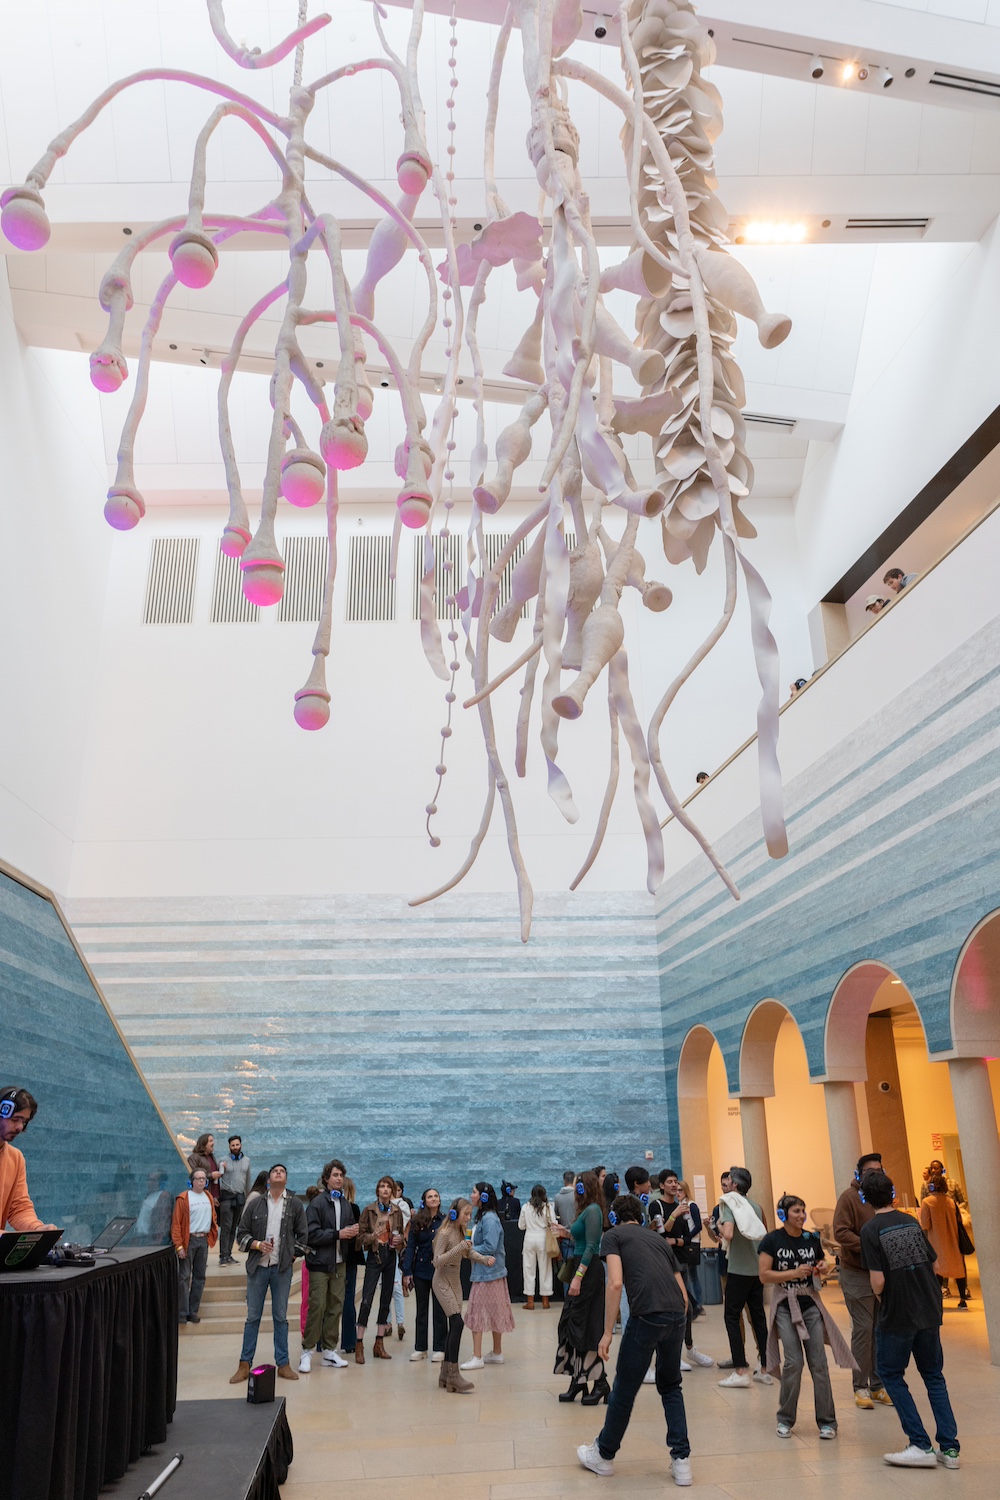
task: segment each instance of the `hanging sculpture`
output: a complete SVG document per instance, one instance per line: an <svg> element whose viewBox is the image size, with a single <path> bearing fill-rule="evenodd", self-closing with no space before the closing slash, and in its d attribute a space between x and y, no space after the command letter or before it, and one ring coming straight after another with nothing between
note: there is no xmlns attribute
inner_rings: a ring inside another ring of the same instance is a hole
<svg viewBox="0 0 1000 1500"><path fill-rule="evenodd" d="M207 0L211 28L227 55L249 71L273 66L295 53L287 116L209 77L163 68L142 71L109 87L52 144L24 181L0 197L2 231L21 250L40 250L50 237L42 192L57 160L120 91L152 79L186 84L221 97L197 139L186 217L166 220L133 237L103 278L100 291L109 331L90 361L94 386L115 392L129 374L121 347L136 256L168 236L171 269L151 303L105 514L111 526L130 530L146 512L134 475L133 453L162 311L176 283L199 289L211 283L224 245L246 232L285 238L288 275L246 312L222 363L218 397L219 435L231 506L220 548L240 561L244 594L255 605L274 605L282 596L284 565L273 534L279 497L297 507L326 502L329 562L312 670L295 697L294 717L304 729L321 729L331 717L325 674L337 562L338 472L364 464L373 395L365 370L371 339L392 373L405 421L392 567L402 526L425 531L419 627L428 663L447 684L449 738L460 634L452 625L446 662L438 619L432 526L445 482L443 537L450 536L456 396L463 347L470 357L478 430L469 460L472 495L465 584L451 586L475 683L465 708L478 708L488 763L487 803L465 864L430 900L460 882L478 856L499 795L518 889L523 940L530 929L532 889L519 844L514 804L497 740L490 695L517 670L526 672L515 734L514 768L523 777L538 666L544 661L539 713L550 795L570 823L579 817L558 757L560 722L578 719L607 670L612 771L581 881L600 849L617 784L619 725L633 761L635 800L647 846L647 885L654 891L663 878L663 837L649 788L652 774L670 811L696 838L734 895L737 888L674 794L659 749L660 727L673 698L733 618L740 571L746 583L762 697L758 717L762 815L769 852L786 853L777 756L778 667L765 585L739 546L754 531L739 509L753 482L741 412L746 393L732 350L736 312L755 321L764 347L774 347L789 333L789 319L765 313L750 275L724 251L728 218L714 193L713 144L722 126L719 95L701 73L715 52L687 0L629 0L618 12L627 91L567 54L584 21L579 0L510 0L496 43L488 88L484 156L487 223L471 245L456 244L454 219L455 17L451 29L448 170L443 174L429 153L417 75L424 3L415 2L405 59L391 49L373 4L383 56L352 61L309 84L302 83L306 40L331 18L308 19L301 0L297 28L268 53L235 44L227 28L221 0ZM659 517L666 561L702 569L717 532L725 554L726 594L719 622L660 700L644 733L632 702L619 601L628 586L656 613L672 603L669 588L648 578L636 541L641 517ZM345 78L374 68L388 72L399 94L402 130L397 203L306 139L316 95ZM634 246L623 263L602 269L579 165L579 138L568 108L567 79L599 93L619 108ZM269 307L285 299L269 388L273 411L259 525L251 532L229 420L228 396L248 332ZM492 270L510 263L531 309L530 323L503 372L526 387L521 413L499 436L491 466L485 438L478 318ZM530 119L527 149L545 200L544 219L508 211L496 187L493 142L508 41L514 23L520 28ZM206 153L211 135L228 118L256 132L276 163L281 187L271 202L244 217L206 208ZM337 217L312 211L306 190L307 160L364 192L380 211L362 276L353 289L346 280ZM422 262L427 286L427 315L405 367L375 320L378 285L411 248ZM552 433L536 506L491 561L481 522L506 504L515 472L531 453L533 427L547 411ZM334 323L340 352L331 408L299 345L301 327ZM441 318L448 364L429 429L420 391L421 360ZM436 196L447 251L438 276L413 215L428 185ZM490 641L510 642L521 609L536 602L531 645L491 679ZM619 438L641 432L651 436L657 486L638 487ZM308 256L325 256L332 276L333 308L307 305ZM628 337L602 302L615 287L636 295L636 339ZM297 380L317 410L318 442L313 447L291 415L291 391ZM643 394L615 396L614 365L628 368ZM506 606L498 608L501 578L523 543ZM624 512L624 531L615 538L605 524L614 507Z"/></svg>

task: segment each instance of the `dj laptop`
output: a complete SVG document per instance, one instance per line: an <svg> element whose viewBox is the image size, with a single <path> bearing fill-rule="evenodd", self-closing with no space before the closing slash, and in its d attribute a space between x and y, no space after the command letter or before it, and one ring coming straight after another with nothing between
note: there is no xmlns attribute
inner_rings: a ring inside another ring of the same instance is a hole
<svg viewBox="0 0 1000 1500"><path fill-rule="evenodd" d="M62 1236L62 1228L34 1231L6 1231L0 1234L0 1273L31 1270L39 1266Z"/></svg>

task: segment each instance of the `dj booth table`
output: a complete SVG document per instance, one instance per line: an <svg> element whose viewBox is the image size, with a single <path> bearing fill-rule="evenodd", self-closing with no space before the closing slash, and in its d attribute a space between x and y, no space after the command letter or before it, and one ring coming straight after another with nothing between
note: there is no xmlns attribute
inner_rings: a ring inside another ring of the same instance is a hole
<svg viewBox="0 0 1000 1500"><path fill-rule="evenodd" d="M94 1500L103 1485L118 1481L148 1447L165 1442L176 1402L178 1317L178 1283L175 1252L169 1247L157 1249L118 1249L92 1267L50 1268L0 1275L0 1500Z"/></svg>

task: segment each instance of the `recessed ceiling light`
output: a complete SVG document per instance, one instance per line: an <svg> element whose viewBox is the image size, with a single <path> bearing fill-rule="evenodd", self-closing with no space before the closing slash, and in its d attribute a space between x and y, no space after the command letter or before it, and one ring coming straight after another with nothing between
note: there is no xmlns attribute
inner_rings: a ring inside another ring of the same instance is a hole
<svg viewBox="0 0 1000 1500"><path fill-rule="evenodd" d="M744 225L743 238L746 243L767 244L794 244L803 242L807 234L806 224L799 222L756 221Z"/></svg>

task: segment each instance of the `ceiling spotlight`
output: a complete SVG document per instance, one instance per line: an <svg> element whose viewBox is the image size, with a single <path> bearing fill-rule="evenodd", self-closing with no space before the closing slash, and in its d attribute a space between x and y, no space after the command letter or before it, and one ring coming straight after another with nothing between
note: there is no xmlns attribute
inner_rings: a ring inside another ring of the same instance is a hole
<svg viewBox="0 0 1000 1500"><path fill-rule="evenodd" d="M594 30L594 36L598 39L602 39L607 35L608 23L608 17L600 13L596 19Z"/></svg>
<svg viewBox="0 0 1000 1500"><path fill-rule="evenodd" d="M854 79L857 69L857 65L852 61L843 63L841 74L841 81L846 84Z"/></svg>
<svg viewBox="0 0 1000 1500"><path fill-rule="evenodd" d="M858 69L857 75L859 80L863 82L867 80L869 76L869 66L862 64Z"/></svg>
<svg viewBox="0 0 1000 1500"><path fill-rule="evenodd" d="M796 244L804 241L807 234L807 226L801 222L756 221L746 224L743 231L744 242L758 244Z"/></svg>
<svg viewBox="0 0 1000 1500"><path fill-rule="evenodd" d="M815 80L822 78L825 72L825 65L822 59L819 55L815 55L811 58L810 65L810 76Z"/></svg>
<svg viewBox="0 0 1000 1500"><path fill-rule="evenodd" d="M891 70L888 66L884 66L879 71L878 79L883 89L889 88L892 84L894 80Z"/></svg>

